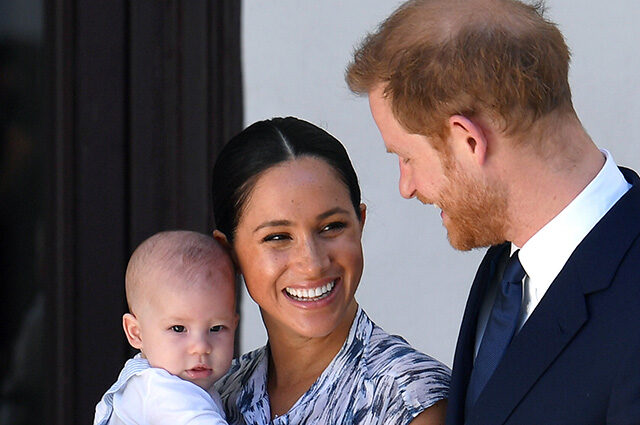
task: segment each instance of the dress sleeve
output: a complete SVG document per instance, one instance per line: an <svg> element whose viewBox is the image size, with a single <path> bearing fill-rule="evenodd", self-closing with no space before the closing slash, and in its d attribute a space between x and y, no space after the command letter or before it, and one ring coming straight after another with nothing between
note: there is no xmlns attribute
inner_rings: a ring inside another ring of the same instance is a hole
<svg viewBox="0 0 640 425"><path fill-rule="evenodd" d="M376 396L379 400L376 404L385 408L381 412L382 423L386 425L396 424L401 425L410 423L417 415L437 402L448 397L448 391L450 380L450 373L448 368L443 364L425 356L421 356L412 360L400 370L396 366L389 374L382 378L377 386Z"/></svg>
<svg viewBox="0 0 640 425"><path fill-rule="evenodd" d="M142 418L142 423L149 425L227 425L224 414L211 395L193 383L183 380L160 369L149 369L144 372L130 379L122 396L127 409L131 414Z"/></svg>

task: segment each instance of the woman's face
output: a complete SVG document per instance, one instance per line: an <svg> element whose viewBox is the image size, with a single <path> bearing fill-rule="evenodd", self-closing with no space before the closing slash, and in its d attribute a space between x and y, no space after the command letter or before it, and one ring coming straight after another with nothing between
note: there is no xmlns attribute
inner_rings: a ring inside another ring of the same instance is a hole
<svg viewBox="0 0 640 425"><path fill-rule="evenodd" d="M361 221L356 215L346 186L337 176L332 167L322 160L310 157L304 157L279 164L265 171L257 181L245 205L237 227L233 247L249 293L260 307L270 337L277 331L304 337L322 337L330 335L337 327L348 329L357 309L354 295L360 280L363 267L361 236L365 213L364 205L361 205Z"/></svg>

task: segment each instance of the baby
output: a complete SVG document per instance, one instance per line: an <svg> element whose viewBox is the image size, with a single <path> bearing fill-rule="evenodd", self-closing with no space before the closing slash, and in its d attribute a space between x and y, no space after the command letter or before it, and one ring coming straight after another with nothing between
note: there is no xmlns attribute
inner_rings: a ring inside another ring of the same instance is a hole
<svg viewBox="0 0 640 425"><path fill-rule="evenodd" d="M234 267L228 254L213 238L198 233L186 231L170 231L156 234L142 243L133 253L126 271L126 296L130 312L123 315L124 332L131 346L141 351L138 355L127 361L116 382L105 394L96 408L94 425L136 424L207 425L226 424L219 396L212 385L228 371L233 356L234 334L238 320L235 307Z"/></svg>

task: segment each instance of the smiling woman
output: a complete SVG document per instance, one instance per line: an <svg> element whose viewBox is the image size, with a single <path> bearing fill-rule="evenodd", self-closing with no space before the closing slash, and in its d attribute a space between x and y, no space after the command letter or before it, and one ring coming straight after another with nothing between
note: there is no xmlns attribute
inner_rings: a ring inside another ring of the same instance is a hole
<svg viewBox="0 0 640 425"><path fill-rule="evenodd" d="M361 241L366 209L360 202L360 190L355 172L342 144L326 132L307 122L293 118L276 119L255 123L231 140L220 154L213 172L213 202L217 225L214 237L229 245L252 299L259 305L269 340L267 345L236 360L228 374L218 384L230 424L261 423L438 424L443 422L450 373L443 364L413 349L401 338L388 335L368 318L354 297L364 268Z"/></svg>

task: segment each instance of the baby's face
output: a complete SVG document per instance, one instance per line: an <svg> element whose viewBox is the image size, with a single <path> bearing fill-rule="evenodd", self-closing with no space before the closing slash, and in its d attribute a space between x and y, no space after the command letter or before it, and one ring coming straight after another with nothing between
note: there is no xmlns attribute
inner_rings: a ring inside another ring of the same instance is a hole
<svg viewBox="0 0 640 425"><path fill-rule="evenodd" d="M228 281L233 278L213 269L211 275L194 284L181 284L158 282L149 302L138 317L142 342L142 351L152 367L160 367L181 378L194 383L206 390L228 371L233 356L234 334L237 323L234 299L234 285ZM180 277L167 273L156 273L155 279L180 279Z"/></svg>

